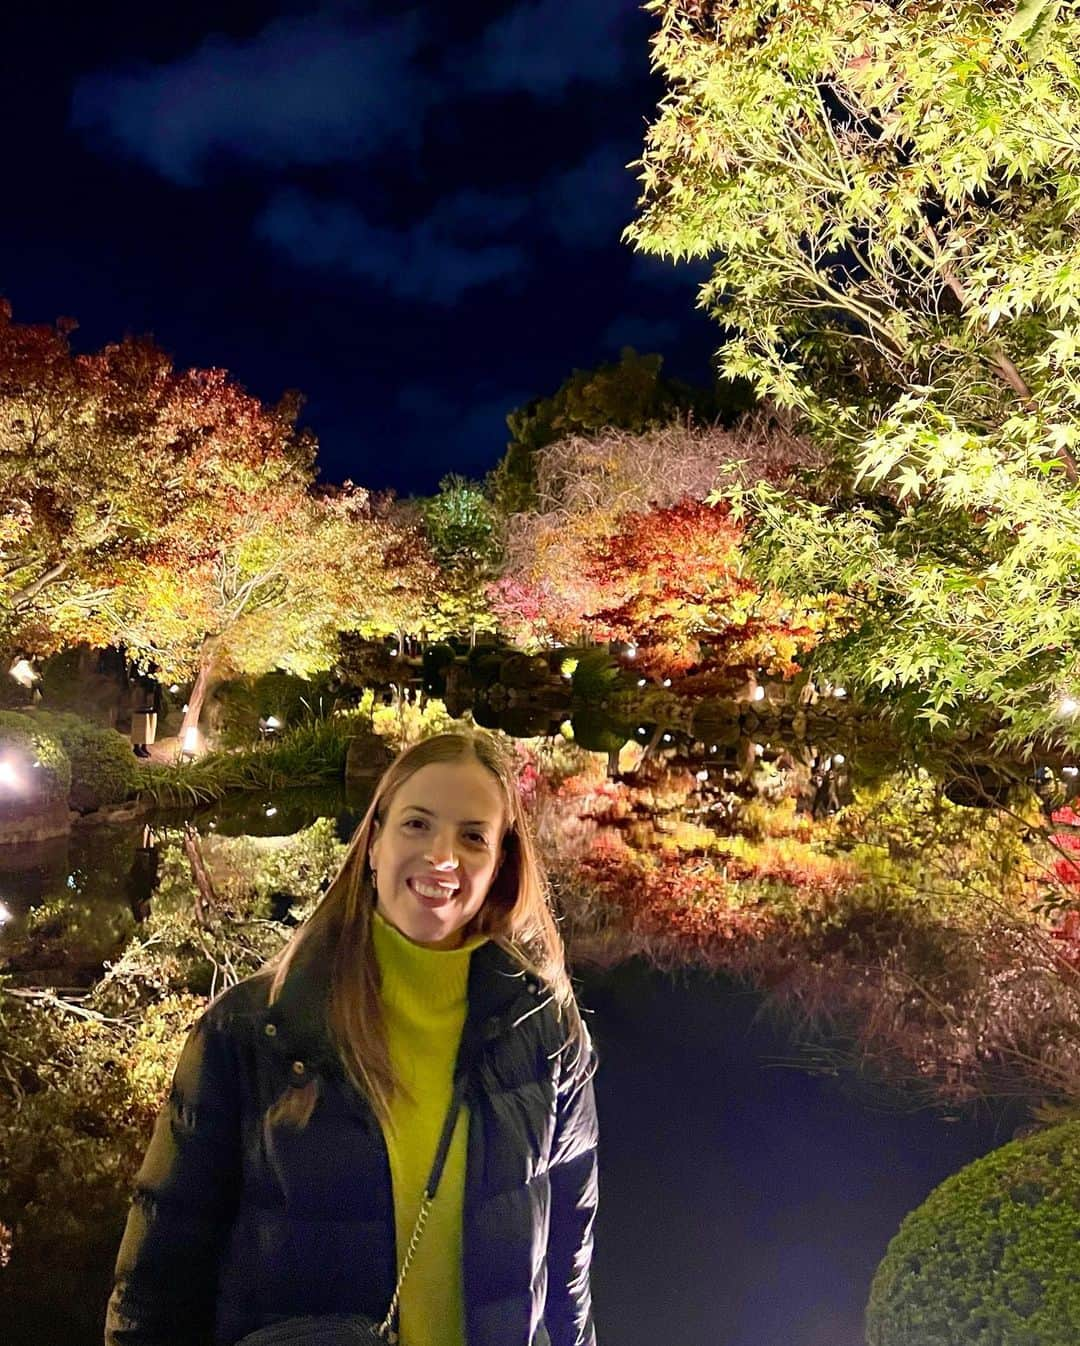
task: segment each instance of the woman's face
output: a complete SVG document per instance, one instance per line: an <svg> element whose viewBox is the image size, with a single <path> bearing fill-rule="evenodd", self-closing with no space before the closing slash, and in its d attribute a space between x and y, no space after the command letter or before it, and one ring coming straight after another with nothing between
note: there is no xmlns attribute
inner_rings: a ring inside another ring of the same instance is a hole
<svg viewBox="0 0 1080 1346"><path fill-rule="evenodd" d="M481 908L500 864L504 817L499 785L494 775L474 758L456 762L432 763L420 768L396 791L381 825L376 822L368 860L376 874L377 907L384 918L410 940L437 948L455 948L462 940L462 929Z"/></svg>

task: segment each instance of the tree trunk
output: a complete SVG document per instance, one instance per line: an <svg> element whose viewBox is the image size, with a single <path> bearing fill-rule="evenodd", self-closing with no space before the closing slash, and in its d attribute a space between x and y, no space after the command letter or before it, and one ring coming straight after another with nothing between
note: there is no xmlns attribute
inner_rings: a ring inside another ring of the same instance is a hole
<svg viewBox="0 0 1080 1346"><path fill-rule="evenodd" d="M207 923L207 910L213 910L217 905L217 896L199 844L198 832L189 821L185 825L183 839L183 848L188 859L196 886L195 903L196 920L199 926L205 927Z"/></svg>
<svg viewBox="0 0 1080 1346"><path fill-rule="evenodd" d="M217 649L217 639L212 637L205 637L200 651L198 671L189 696L188 705L180 730L181 746L183 746L185 735L190 728L197 728L205 698L211 687Z"/></svg>

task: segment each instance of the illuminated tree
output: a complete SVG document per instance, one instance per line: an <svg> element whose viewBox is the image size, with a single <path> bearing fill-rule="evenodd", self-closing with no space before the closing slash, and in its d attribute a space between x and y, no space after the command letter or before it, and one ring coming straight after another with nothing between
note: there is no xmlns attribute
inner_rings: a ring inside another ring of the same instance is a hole
<svg viewBox="0 0 1080 1346"><path fill-rule="evenodd" d="M552 396L533 400L506 417L512 436L504 457L490 475L488 486L501 512L507 515L537 507L537 453L552 443L595 435L613 428L636 434L678 421L708 424L721 420L728 423L753 403L746 381L720 386L713 390L694 387L662 376L663 357L658 354L640 355L630 347L622 349L619 361L603 364L593 370L575 370Z"/></svg>
<svg viewBox="0 0 1080 1346"><path fill-rule="evenodd" d="M1080 346L1080 255L1077 243L1080 28L1048 4L991 6L960 0L776 5L765 0L649 0L660 21L653 58L671 86L648 137L641 165L643 212L628 234L645 252L715 261L700 298L733 337L720 351L723 372L752 379L759 392L794 410L848 472L847 495L785 496L763 487L754 499L756 556L772 580L794 594L829 586L848 597L860 618L855 636L830 649L828 664L852 684L881 689L932 727L960 714L1003 721L1014 739L1054 730L1061 692L1080 683L1080 495L1074 451L1080 432L1076 356Z"/></svg>
<svg viewBox="0 0 1080 1346"><path fill-rule="evenodd" d="M113 566L137 555L168 515L162 485L169 480L169 453L153 433L158 404L168 377L168 360L147 342L126 341L92 356L72 356L67 338L75 323L63 319L54 327L13 324L9 305L0 300L0 646L50 653L66 638L78 639L102 592L111 586Z"/></svg>
<svg viewBox="0 0 1080 1346"><path fill-rule="evenodd" d="M333 663L340 631L379 635L401 628L404 601L418 614L423 589L416 575L401 567L400 535L364 492L354 488L316 495L300 480L280 481L229 498L230 514L217 519L216 536L203 535L199 554L165 550L132 570L101 612L108 632L140 657L157 663L164 677L194 679L181 732L197 724L205 697L219 678L238 674L256 675L278 668L305 678Z"/></svg>
<svg viewBox="0 0 1080 1346"><path fill-rule="evenodd" d="M534 455L538 512L516 514L508 521L506 577L490 596L504 630L522 633L532 627L534 637L571 641L594 633L586 615L612 603L602 573L590 568L589 556L600 554L625 514L669 507L686 498L701 499L718 484L728 488L761 480L783 481L795 471L814 464L821 458L807 441L793 434L776 416L763 411L727 430L719 426L696 428L678 422L636 435L612 428L592 438L576 436L547 445Z"/></svg>
<svg viewBox="0 0 1080 1346"><path fill-rule="evenodd" d="M439 637L455 632L468 632L473 641L478 630L494 630L495 623L485 591L498 574L502 551L502 539L499 515L479 485L457 474L449 474L440 483L438 494L422 502L420 507L432 557L438 567L438 582L425 611L424 620L432 635Z"/></svg>
<svg viewBox="0 0 1080 1346"><path fill-rule="evenodd" d="M604 588L608 604L587 615L600 637L632 642L637 648L636 664L656 676L724 668L737 675L759 668L772 676L789 676L797 670L794 655L815 645L820 619L811 617L805 606L766 592L747 576L740 550L742 528L731 520L726 509L686 499L673 507L623 515L616 533L591 549L586 564L587 575Z"/></svg>

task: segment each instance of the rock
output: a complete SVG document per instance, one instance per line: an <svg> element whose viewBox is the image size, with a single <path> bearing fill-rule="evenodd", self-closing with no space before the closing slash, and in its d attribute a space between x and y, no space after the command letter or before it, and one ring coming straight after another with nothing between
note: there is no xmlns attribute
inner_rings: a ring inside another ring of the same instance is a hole
<svg viewBox="0 0 1080 1346"><path fill-rule="evenodd" d="M373 733L357 735L350 740L345 767L345 782L367 779L380 775L393 759L394 753L379 736Z"/></svg>
<svg viewBox="0 0 1080 1346"><path fill-rule="evenodd" d="M72 818L67 802L63 801L34 813L25 813L18 816L0 816L0 845L11 844L21 844L46 840L64 835L69 831Z"/></svg>

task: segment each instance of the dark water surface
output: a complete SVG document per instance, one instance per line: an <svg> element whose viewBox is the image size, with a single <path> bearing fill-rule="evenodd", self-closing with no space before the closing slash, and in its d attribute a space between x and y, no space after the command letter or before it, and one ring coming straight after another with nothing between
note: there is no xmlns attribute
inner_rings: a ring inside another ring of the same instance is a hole
<svg viewBox="0 0 1080 1346"><path fill-rule="evenodd" d="M935 1113L880 1110L839 1079L818 1077L778 1063L792 1054L785 1036L758 1015L762 1000L704 972L669 976L635 961L607 971L582 971L576 979L602 1059L596 1086L602 1127L600 1212L593 1277L600 1346L863 1346L862 1316L873 1272L903 1217L945 1177L1010 1137L1011 1128L990 1118L945 1121ZM88 984L116 936L130 934L138 885L137 858L142 822L119 829L87 829L21 858L9 848L0 865L0 893L14 913L6 934L11 952L33 908L70 899L84 911L78 951L53 945L54 965L30 959L18 979L43 985ZM13 1321L0 1298L1 1346L98 1346L101 1334L85 1332L108 1278L105 1263L79 1308L51 1303L47 1285ZM288 833L322 815L337 815L340 835L347 838L366 801L338 794L315 800L277 797L271 818L265 800L236 801L197 820L223 834ZM0 929L0 969L6 939Z"/></svg>
<svg viewBox="0 0 1080 1346"><path fill-rule="evenodd" d="M601 1125L601 1207L593 1272L600 1346L864 1346L863 1313L873 1273L902 1218L948 1175L1011 1137L992 1117L944 1121L938 1113L872 1109L840 1081L779 1065L792 1054L789 1041L757 1016L760 1000L707 973L662 974L635 961L607 972L577 978L602 1059L596 1083Z"/></svg>

